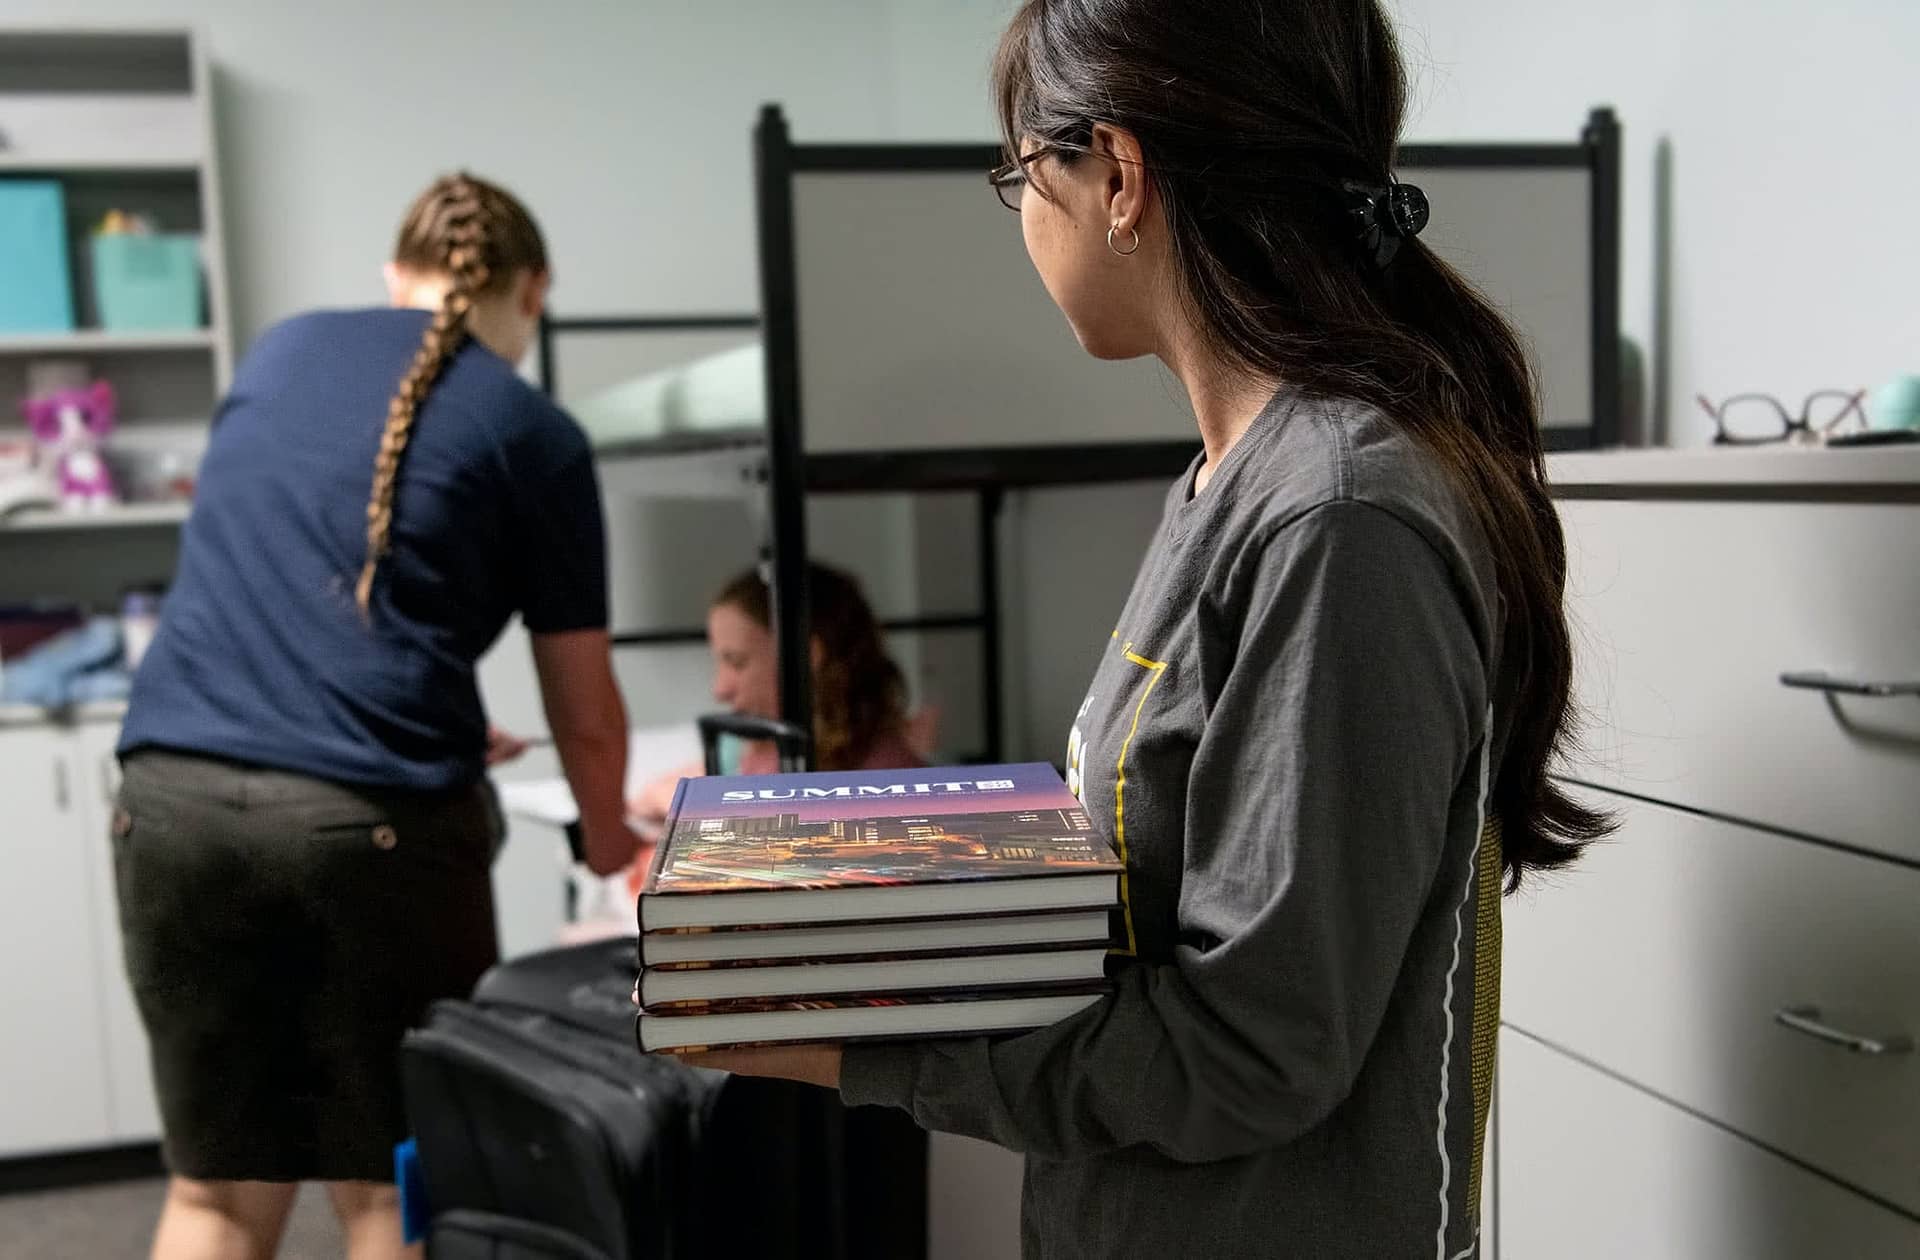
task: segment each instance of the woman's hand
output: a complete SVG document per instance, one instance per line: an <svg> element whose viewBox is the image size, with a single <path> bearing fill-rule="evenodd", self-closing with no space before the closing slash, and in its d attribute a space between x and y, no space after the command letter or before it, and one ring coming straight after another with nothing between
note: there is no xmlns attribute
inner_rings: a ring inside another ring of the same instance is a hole
<svg viewBox="0 0 1920 1260"><path fill-rule="evenodd" d="M796 1044L716 1050L693 1053L660 1052L685 1064L747 1076L790 1080L836 1090L839 1086L843 1047L837 1044ZM630 999L636 1007L640 1004L640 981L636 979Z"/></svg>
<svg viewBox="0 0 1920 1260"><path fill-rule="evenodd" d="M517 759L529 749L528 742L499 728L489 725L487 732L487 742L485 754L485 763L489 768Z"/></svg>
<svg viewBox="0 0 1920 1260"><path fill-rule="evenodd" d="M665 821L682 778L701 777L705 767L699 763L691 763L668 774L657 777L627 801L627 813L634 821L654 824L657 830Z"/></svg>
<svg viewBox="0 0 1920 1260"><path fill-rule="evenodd" d="M839 1087L843 1048L835 1044L807 1044L719 1050L671 1056L686 1064L749 1076L783 1079L834 1089Z"/></svg>

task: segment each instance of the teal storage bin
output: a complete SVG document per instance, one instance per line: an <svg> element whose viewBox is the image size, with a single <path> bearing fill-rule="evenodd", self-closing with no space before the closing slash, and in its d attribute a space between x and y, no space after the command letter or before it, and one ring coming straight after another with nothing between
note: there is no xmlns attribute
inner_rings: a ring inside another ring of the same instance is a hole
<svg viewBox="0 0 1920 1260"><path fill-rule="evenodd" d="M66 332L75 328L65 203L62 186L53 180L0 180L0 333Z"/></svg>
<svg viewBox="0 0 1920 1260"><path fill-rule="evenodd" d="M95 235L91 240L94 291L101 328L111 331L181 331L201 328L202 287L198 236L187 235L114 233Z"/></svg>

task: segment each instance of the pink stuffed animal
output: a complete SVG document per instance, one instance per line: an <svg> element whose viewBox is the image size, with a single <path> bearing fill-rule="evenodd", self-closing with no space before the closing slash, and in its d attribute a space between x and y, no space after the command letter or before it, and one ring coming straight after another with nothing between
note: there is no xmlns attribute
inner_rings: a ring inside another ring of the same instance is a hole
<svg viewBox="0 0 1920 1260"><path fill-rule="evenodd" d="M56 481L61 504L69 510L98 511L118 501L113 480L98 447L114 423L116 400L110 384L99 380L86 389L64 389L23 403L23 413L49 472Z"/></svg>

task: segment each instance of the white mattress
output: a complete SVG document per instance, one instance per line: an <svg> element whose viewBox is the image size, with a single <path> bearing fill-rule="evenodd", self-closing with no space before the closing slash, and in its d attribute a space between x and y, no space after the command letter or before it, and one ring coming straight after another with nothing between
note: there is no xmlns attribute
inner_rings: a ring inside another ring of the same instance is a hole
<svg viewBox="0 0 1920 1260"><path fill-rule="evenodd" d="M766 418L765 383L762 346L756 342L644 375L604 390L570 408L597 448L680 435L726 432L765 427Z"/></svg>

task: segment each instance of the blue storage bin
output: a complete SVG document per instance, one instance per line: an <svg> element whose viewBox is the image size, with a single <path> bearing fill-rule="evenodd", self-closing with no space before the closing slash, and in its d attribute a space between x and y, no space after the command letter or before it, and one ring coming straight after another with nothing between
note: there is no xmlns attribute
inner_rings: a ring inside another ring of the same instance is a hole
<svg viewBox="0 0 1920 1260"><path fill-rule="evenodd" d="M65 202L61 184L48 180L0 180L0 332L12 333L72 331L74 322Z"/></svg>
<svg viewBox="0 0 1920 1260"><path fill-rule="evenodd" d="M113 331L177 331L201 328L202 287L198 236L187 235L113 233L96 235L91 240L94 291L101 328Z"/></svg>

